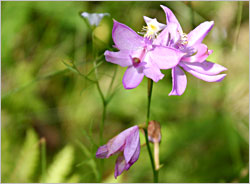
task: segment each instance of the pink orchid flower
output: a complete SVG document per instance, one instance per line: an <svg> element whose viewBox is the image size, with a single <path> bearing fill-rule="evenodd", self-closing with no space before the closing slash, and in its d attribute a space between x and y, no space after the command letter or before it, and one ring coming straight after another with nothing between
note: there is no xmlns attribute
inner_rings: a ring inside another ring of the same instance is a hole
<svg viewBox="0 0 250 184"><path fill-rule="evenodd" d="M122 81L125 89L131 89L137 87L145 76L151 79L155 82L157 82L162 79L164 75L161 72L157 64L158 62L163 63L164 68L167 69L172 68L178 64L180 60L184 53L175 48L172 48L160 45L156 46L152 45L156 32L160 31L163 27L163 25L157 22L156 19L151 19L147 17L143 17L146 21L147 25L146 29L147 31L143 38L139 35L129 27L114 20L114 23L112 33L112 37L116 47L119 51L117 52L107 51L106 50L104 54L107 61L112 63L117 64L123 67L128 67L123 77Z"/></svg>
<svg viewBox="0 0 250 184"><path fill-rule="evenodd" d="M153 42L154 45L160 45L168 47L177 49L183 53L184 55L178 65L172 68L172 90L168 95L182 95L186 88L187 82L187 78L184 72L181 67L186 71L198 78L208 82L218 82L224 79L227 74L219 74L219 73L228 69L218 64L206 61L207 57L214 51L208 49L206 45L202 43L203 39L207 35L214 25L214 21L207 21L202 23L193 30L188 34L183 33L183 31L178 21L175 16L170 9L166 7L161 5L166 14L167 23L166 27ZM160 69L169 69L164 67L164 63L158 62L156 63Z"/></svg>
<svg viewBox="0 0 250 184"><path fill-rule="evenodd" d="M109 139L108 143L98 148L96 155L97 158L108 158L112 155L115 154L119 154L119 155L116 161L114 177L115 176L116 179L124 170L127 170L138 160L140 152L140 145L139 128L138 126L134 126L132 127L127 129L122 132L110 140Z"/></svg>

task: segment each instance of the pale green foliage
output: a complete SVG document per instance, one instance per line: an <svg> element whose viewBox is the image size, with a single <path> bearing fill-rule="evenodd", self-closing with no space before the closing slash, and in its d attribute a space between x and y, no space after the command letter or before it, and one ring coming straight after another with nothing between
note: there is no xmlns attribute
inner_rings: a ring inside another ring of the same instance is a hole
<svg viewBox="0 0 250 184"><path fill-rule="evenodd" d="M65 146L55 157L52 163L49 167L48 170L47 177L45 180L46 183L57 183L64 182L65 180L65 178L69 173L71 171L72 165L74 158L74 150L72 146Z"/></svg>
<svg viewBox="0 0 250 184"><path fill-rule="evenodd" d="M98 181L100 178L100 173L98 171L96 161L93 156L95 156L95 154L90 152L86 146L80 142L79 141L77 142L83 152L86 157L86 159L82 162L77 165L78 166L84 165L88 165L91 169L92 171L96 178Z"/></svg>
<svg viewBox="0 0 250 184"><path fill-rule="evenodd" d="M39 147L38 138L36 134L33 129L29 129L27 132L26 138L24 144L21 149L20 154L16 163L16 166L13 173L11 178L15 178L13 179L16 180L11 182L30 182L32 181L31 178L33 176L39 157Z"/></svg>
<svg viewBox="0 0 250 184"><path fill-rule="evenodd" d="M66 182L67 183L79 183L80 178L78 174L75 174L71 176Z"/></svg>

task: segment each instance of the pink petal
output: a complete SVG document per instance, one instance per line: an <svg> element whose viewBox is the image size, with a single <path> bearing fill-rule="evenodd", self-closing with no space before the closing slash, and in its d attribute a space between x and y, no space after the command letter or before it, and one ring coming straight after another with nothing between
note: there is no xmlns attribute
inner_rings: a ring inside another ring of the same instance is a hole
<svg viewBox="0 0 250 184"><path fill-rule="evenodd" d="M177 66L176 67L172 69L172 90L169 94L169 96L174 95L179 95L179 96L183 94L186 88L187 82L187 78L184 72Z"/></svg>
<svg viewBox="0 0 250 184"><path fill-rule="evenodd" d="M143 71L143 72L145 75L147 77L151 79L155 82L157 82L163 78L164 76L161 72L159 68L156 64L152 62L150 56L149 58L149 54L147 54L145 58L144 59L144 60L146 63L145 67Z"/></svg>
<svg viewBox="0 0 250 184"><path fill-rule="evenodd" d="M139 36L137 33L127 26L118 22L114 20L114 23L112 33L112 37L114 42L116 46L119 50L135 50L140 47L143 47L144 45L143 37Z"/></svg>
<svg viewBox="0 0 250 184"><path fill-rule="evenodd" d="M179 39L180 37L180 33L178 31L178 25L175 23L169 23L166 27L158 36L153 42L153 45L156 45L167 46L175 44Z"/></svg>
<svg viewBox="0 0 250 184"><path fill-rule="evenodd" d="M105 56L106 61L116 64L121 65L119 66L125 67L131 65L132 65L132 63L130 55L131 52L127 50L122 50L118 52L114 52L106 50L104 54Z"/></svg>
<svg viewBox="0 0 250 184"><path fill-rule="evenodd" d="M218 64L207 61L205 61L201 63L197 62L193 63L180 62L179 65L186 69L187 68L188 68L202 74L209 75L216 75L222 72L227 70L228 69Z"/></svg>
<svg viewBox="0 0 250 184"><path fill-rule="evenodd" d="M122 80L125 89L132 89L137 87L141 82L144 76L144 75L140 67L129 66L125 73L123 77L123 82Z"/></svg>
<svg viewBox="0 0 250 184"><path fill-rule="evenodd" d="M134 132L134 128L135 130L137 126L133 126L133 127L127 129L123 131L119 134L110 140L109 140L107 144L108 149L109 153L108 151L107 157L108 157L120 151L123 151L124 149L124 145L125 147L127 137L132 133L130 132Z"/></svg>
<svg viewBox="0 0 250 184"><path fill-rule="evenodd" d="M172 23L178 24L177 25L178 29L181 33L183 32L181 27L177 19L171 10L165 6L161 5L160 5L161 7L164 11L166 15L167 24Z"/></svg>
<svg viewBox="0 0 250 184"><path fill-rule="evenodd" d="M183 69L184 69L191 74L196 77L202 80L209 82L219 82L225 78L226 74L214 75L209 75L203 74L191 69L188 67L184 65L183 64Z"/></svg>
<svg viewBox="0 0 250 184"><path fill-rule="evenodd" d="M99 147L96 153L96 157L99 158L107 158L108 150L107 145L102 145L104 146Z"/></svg>
<svg viewBox="0 0 250 184"><path fill-rule="evenodd" d="M198 44L194 46L193 49L197 52L192 56L187 56L186 58L186 56L182 58L182 61L188 62L192 63L190 62L201 62L205 61L210 54L212 54L213 51L212 50L208 50L207 46L204 44Z"/></svg>
<svg viewBox="0 0 250 184"><path fill-rule="evenodd" d="M158 22L156 18L153 19L146 16L143 16L144 20L145 21L147 25L153 20L156 20L158 27L159 25L160 30L161 30L166 27L166 25Z"/></svg>
<svg viewBox="0 0 250 184"><path fill-rule="evenodd" d="M115 171L114 176L116 179L119 175L123 174L122 173L125 169L126 165L127 165L123 155L119 155L116 161L115 167Z"/></svg>
<svg viewBox="0 0 250 184"><path fill-rule="evenodd" d="M187 47L194 46L196 44L200 44L212 28L214 24L214 21L207 21L203 23L202 23L193 30L188 34L188 43Z"/></svg>
<svg viewBox="0 0 250 184"><path fill-rule="evenodd" d="M139 138L139 130L138 126L135 126L135 127L128 137L127 137L125 146L124 151L124 155L126 163L129 163L137 148L138 142L140 141Z"/></svg>
<svg viewBox="0 0 250 184"><path fill-rule="evenodd" d="M149 52L150 56L152 62L156 63L160 69L167 69L175 67L179 62L181 58L186 54L178 50L173 48L160 46L156 46L153 50Z"/></svg>
<svg viewBox="0 0 250 184"><path fill-rule="evenodd" d="M140 153L140 138L137 143L136 149L132 157L131 158L129 163L132 165L133 164L138 160ZM126 170L128 170L127 168ZM136 142L135 143L136 145Z"/></svg>

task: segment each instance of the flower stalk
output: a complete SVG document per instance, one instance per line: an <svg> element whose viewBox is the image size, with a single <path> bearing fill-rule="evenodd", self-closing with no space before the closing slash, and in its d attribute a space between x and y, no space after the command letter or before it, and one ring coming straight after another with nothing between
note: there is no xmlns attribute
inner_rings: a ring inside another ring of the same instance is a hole
<svg viewBox="0 0 250 184"><path fill-rule="evenodd" d="M146 128L144 128L145 136L146 143L148 152L150 159L150 160L152 167L154 179L154 183L158 183L158 171L156 170L154 161L153 157L149 143L148 136L148 127L150 115L150 109L152 93L153 85L153 81L150 79L148 79L148 100L147 111L147 115Z"/></svg>
<svg viewBox="0 0 250 184"><path fill-rule="evenodd" d="M154 145L154 154L155 168L157 171L160 169L159 152L159 142L155 142Z"/></svg>

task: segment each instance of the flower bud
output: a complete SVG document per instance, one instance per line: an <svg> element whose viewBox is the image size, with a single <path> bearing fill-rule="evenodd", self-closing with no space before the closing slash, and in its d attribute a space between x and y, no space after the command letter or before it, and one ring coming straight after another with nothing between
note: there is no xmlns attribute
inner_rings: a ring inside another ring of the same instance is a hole
<svg viewBox="0 0 250 184"><path fill-rule="evenodd" d="M153 120L149 122L148 127L148 138L150 142L157 143L155 142L159 143L161 140L161 130L160 123L159 123L156 121Z"/></svg>

